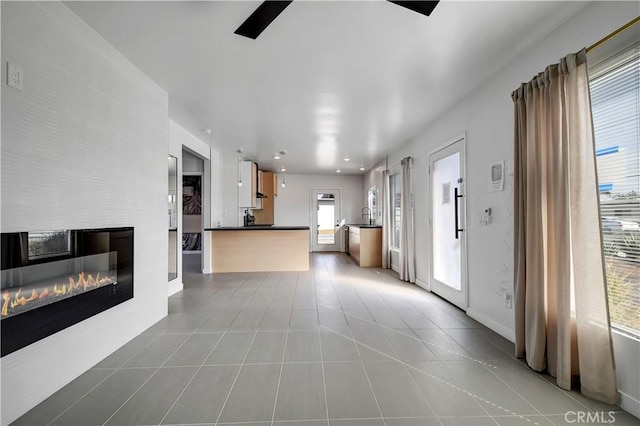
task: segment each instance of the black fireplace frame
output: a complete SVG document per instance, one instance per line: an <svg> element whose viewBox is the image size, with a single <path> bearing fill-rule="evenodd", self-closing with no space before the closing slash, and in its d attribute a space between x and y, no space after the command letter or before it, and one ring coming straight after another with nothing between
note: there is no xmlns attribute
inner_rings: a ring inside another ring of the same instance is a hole
<svg viewBox="0 0 640 426"><path fill-rule="evenodd" d="M69 254L31 261L24 254L24 245L28 238L28 232L1 233L1 269L3 270L108 252L117 251L117 283L96 288L50 304L0 320L1 339L0 356L5 356L128 300L134 297L134 227L111 228L71 230L71 249ZM108 233L109 248L104 247L104 233ZM100 243L96 241L101 236Z"/></svg>

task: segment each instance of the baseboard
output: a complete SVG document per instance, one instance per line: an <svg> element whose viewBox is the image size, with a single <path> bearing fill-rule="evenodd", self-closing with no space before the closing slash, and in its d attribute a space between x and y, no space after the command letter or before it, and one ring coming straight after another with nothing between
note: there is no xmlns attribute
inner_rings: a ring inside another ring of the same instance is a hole
<svg viewBox="0 0 640 426"><path fill-rule="evenodd" d="M183 290L184 286L182 282L178 282L180 281L176 279L169 282L168 291L168 296L171 296Z"/></svg>
<svg viewBox="0 0 640 426"><path fill-rule="evenodd" d="M430 288L430 284L421 280L417 278L415 284L427 291L431 292Z"/></svg>
<svg viewBox="0 0 640 426"><path fill-rule="evenodd" d="M619 391L620 397L621 397L620 402L620 407L622 408L634 416L640 418L640 401L627 394L623 392Z"/></svg>
<svg viewBox="0 0 640 426"><path fill-rule="evenodd" d="M511 342L515 342L515 332L506 327L505 327L486 315L472 309L473 308L468 308L466 312L468 316L472 318Z"/></svg>

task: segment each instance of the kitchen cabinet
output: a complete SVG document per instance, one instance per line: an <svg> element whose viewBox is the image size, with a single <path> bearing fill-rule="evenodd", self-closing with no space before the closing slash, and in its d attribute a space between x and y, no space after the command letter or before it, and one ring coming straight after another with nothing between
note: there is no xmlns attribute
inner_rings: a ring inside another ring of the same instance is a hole
<svg viewBox="0 0 640 426"><path fill-rule="evenodd" d="M258 171L257 164L252 161L240 161L238 165L240 179L243 185L238 187L238 208L257 208L258 176Z"/></svg>
<svg viewBox="0 0 640 426"><path fill-rule="evenodd" d="M210 228L204 230L211 233L211 253L212 269L213 273L240 272L286 271L309 271L309 226L252 226L250 227L232 227Z"/></svg>
<svg viewBox="0 0 640 426"><path fill-rule="evenodd" d="M274 204L277 193L276 177L275 173L263 171L260 173L261 177L262 193L265 198L261 199L262 204L260 210L253 211L255 218L255 225L271 225L275 224L274 217Z"/></svg>
<svg viewBox="0 0 640 426"><path fill-rule="evenodd" d="M382 263L382 230L381 226L361 225L349 225L349 244L348 248L350 256L362 267L381 267Z"/></svg>

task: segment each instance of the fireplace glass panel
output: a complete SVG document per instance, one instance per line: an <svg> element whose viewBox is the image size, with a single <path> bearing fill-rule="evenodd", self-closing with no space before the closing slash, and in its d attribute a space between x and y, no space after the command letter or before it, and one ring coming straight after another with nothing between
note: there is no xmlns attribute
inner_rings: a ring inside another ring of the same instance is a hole
<svg viewBox="0 0 640 426"><path fill-rule="evenodd" d="M2 307L0 312L2 319L7 318L105 286L117 284L117 251L103 253L10 269L1 271Z"/></svg>
<svg viewBox="0 0 640 426"><path fill-rule="evenodd" d="M130 227L87 229L37 232L36 231L0 233L0 334L1 338L0 356L5 356L79 322L133 298L134 272L134 229Z"/></svg>

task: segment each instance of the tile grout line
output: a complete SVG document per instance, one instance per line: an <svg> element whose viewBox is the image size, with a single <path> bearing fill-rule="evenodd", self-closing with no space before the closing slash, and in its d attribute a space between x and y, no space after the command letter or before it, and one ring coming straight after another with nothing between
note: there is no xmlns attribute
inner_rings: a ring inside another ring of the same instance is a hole
<svg viewBox="0 0 640 426"><path fill-rule="evenodd" d="M461 354L457 352L433 343L424 340L418 337L411 336L401 332L392 328L353 314L345 312L345 315L354 317L361 320L380 327L386 329L395 333L401 334L415 340L417 340L428 346L434 346L438 348L470 360L474 362L488 366L492 368L498 368L491 364L485 362L481 360ZM410 327L408 328L413 331Z"/></svg>
<svg viewBox="0 0 640 426"><path fill-rule="evenodd" d="M130 395L111 415L103 424L103 426L107 424L111 420L139 391L147 382L153 378L168 361L178 350L180 350L193 334L193 333L183 341L165 360L161 365L157 367L155 371Z"/></svg>
<svg viewBox="0 0 640 426"><path fill-rule="evenodd" d="M381 409L377 398L368 374L363 361L357 344L355 344L356 351L358 354L358 358L362 368L364 372L375 402L383 422L383 425L386 426L387 424ZM352 336L351 340L355 341ZM349 329L349 330L351 334L351 329ZM332 331L334 330L329 330Z"/></svg>
<svg viewBox="0 0 640 426"><path fill-rule="evenodd" d="M226 334L226 330L219 338L213 347L204 358L201 364L194 373L175 400L171 405L157 425L163 424L162 423L166 418L177 403L180 398L182 397L186 390L193 381L198 373L202 368L205 364L206 361L211 355L215 350Z"/></svg>
<svg viewBox="0 0 640 426"><path fill-rule="evenodd" d="M324 364L324 360L321 334L319 329L318 335L320 350L320 357L321 367L323 386L324 397L325 407L325 412L327 420L327 426L331 425L330 424L329 420L328 403L326 386L326 382ZM319 328L320 327L319 318L318 319Z"/></svg>
<svg viewBox="0 0 640 426"><path fill-rule="evenodd" d="M402 363L403 368L414 385L424 400L427 404L430 410L431 410L438 421L438 423L442 426L442 422L430 403L415 380L415 379L409 372L405 364ZM393 344L389 341L388 337L383 331L383 336L386 342L397 357L397 359L401 359L398 351L394 348Z"/></svg>
<svg viewBox="0 0 640 426"><path fill-rule="evenodd" d="M227 403L234 388L238 378L241 372L251 347L257 335L258 331L256 330L253 337L251 342L248 347L241 364L236 375L225 400L222 406L215 422L215 425L217 425L225 408Z"/></svg>
<svg viewBox="0 0 640 426"><path fill-rule="evenodd" d="M408 369L406 363L402 362L402 365L414 384L415 384L419 391L434 413L439 422L442 424L440 417L433 409L431 405L412 375L410 374ZM389 341L387 335L383 333L385 339L391 348L396 354L398 360L402 360L400 356L393 346ZM479 407L483 410L488 417L492 418L491 414L487 411L485 407L480 404L476 402ZM441 360L437 360L438 363L442 362ZM496 421L492 419L496 425ZM385 325L381 327L386 328ZM423 342L420 338L419 341ZM412 337L411 335L406 337ZM391 331L396 331L395 329Z"/></svg>
<svg viewBox="0 0 640 426"><path fill-rule="evenodd" d="M536 407L532 404L508 383L500 377L494 372L494 371L490 370L488 371L493 374L496 378L507 386L512 392L513 393L519 397L524 401L536 411L538 412L540 416L544 416L544 414Z"/></svg>
<svg viewBox="0 0 640 426"><path fill-rule="evenodd" d="M393 357L372 347L347 336L341 333L326 327L322 327L332 332L343 337L350 339L357 343L390 359L405 365L407 367L417 371L442 383L452 388L462 392L474 398L492 405L512 415L516 416L534 424L534 425L538 425L538 423L532 421L510 410L472 393L460 387L445 380L432 375L399 359Z"/></svg>
<svg viewBox="0 0 640 426"><path fill-rule="evenodd" d="M383 414L376 395L371 382L363 361L359 350L356 343L354 344L358 357L361 366L364 372L371 391L373 397L377 407L384 426L387 426L387 424ZM329 277L331 284L335 292L335 285L333 277L331 273L329 273ZM343 312L344 314L344 307L341 300L338 295L338 299ZM352 289L356 294L362 304L362 300L356 291ZM349 328L349 333L352 334L350 325ZM319 328L325 328L327 327L321 326ZM352 340L355 341L355 340L352 335Z"/></svg>
<svg viewBox="0 0 640 426"><path fill-rule="evenodd" d="M164 333L159 333L144 346L125 361L118 367L114 369L112 372L90 389L83 395L79 398L75 400L72 404L59 414L46 424L49 426L64 414L77 404L99 386L112 376L136 356L149 346Z"/></svg>
<svg viewBox="0 0 640 426"><path fill-rule="evenodd" d="M314 290L316 305L316 310L318 326L318 337L320 352L320 362L322 375L323 391L325 407L325 415L327 420L327 426L330 426L329 418L328 405L325 374L324 365L324 357L323 353L322 340L320 330L320 312L318 304L317 293L317 284L315 274L312 274L312 277Z"/></svg>
<svg viewBox="0 0 640 426"><path fill-rule="evenodd" d="M277 405L279 393L279 390L281 382L282 374L284 367L284 362L288 340L288 331L285 335L285 342L283 350L282 357L280 364L280 369L277 386L272 415L271 421L271 425L273 426Z"/></svg>

